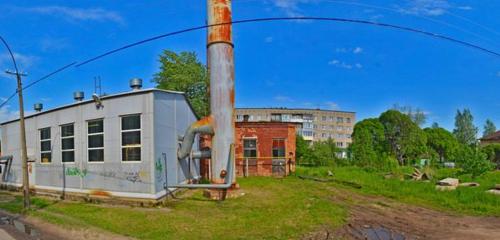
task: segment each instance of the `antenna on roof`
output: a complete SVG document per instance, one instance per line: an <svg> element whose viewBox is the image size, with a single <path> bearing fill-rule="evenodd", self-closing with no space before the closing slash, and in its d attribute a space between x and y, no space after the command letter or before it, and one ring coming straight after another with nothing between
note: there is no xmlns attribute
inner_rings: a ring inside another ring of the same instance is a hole
<svg viewBox="0 0 500 240"><path fill-rule="evenodd" d="M102 96L102 91L101 80L100 76L96 76L95 78L94 76L94 93L98 95L98 96Z"/></svg>

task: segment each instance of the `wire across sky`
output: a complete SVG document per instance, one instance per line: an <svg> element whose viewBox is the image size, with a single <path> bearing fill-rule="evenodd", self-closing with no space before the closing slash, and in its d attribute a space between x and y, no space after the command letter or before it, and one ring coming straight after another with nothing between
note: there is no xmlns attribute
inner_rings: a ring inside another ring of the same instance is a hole
<svg viewBox="0 0 500 240"><path fill-rule="evenodd" d="M344 23L361 24L409 32L419 34L438 39L447 41L467 47L492 55L496 57L500 57L500 53L483 47L479 45L460 40L455 38L444 35L410 27L372 21L355 19L330 17L272 17L268 18L259 18L236 20L231 22L208 25L202 25L158 35L132 43L123 46L84 60L80 63L75 62L65 65L37 80L30 83L23 88L23 90L28 88L65 70L73 66L77 68L91 63L105 57L130 48L160 39L185 33L209 28L217 26L233 24L233 25L247 23L265 22L286 21L327 21ZM0 104L0 108L4 106L7 102L13 98L13 95Z"/></svg>

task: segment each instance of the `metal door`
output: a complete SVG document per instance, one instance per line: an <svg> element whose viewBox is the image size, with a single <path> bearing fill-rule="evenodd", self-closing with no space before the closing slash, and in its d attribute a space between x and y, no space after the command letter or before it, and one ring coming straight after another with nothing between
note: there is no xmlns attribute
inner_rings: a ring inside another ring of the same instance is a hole
<svg viewBox="0 0 500 240"><path fill-rule="evenodd" d="M272 162L272 172L273 176L278 176L282 177L286 175L285 166L286 168L286 160L284 159L273 159Z"/></svg>

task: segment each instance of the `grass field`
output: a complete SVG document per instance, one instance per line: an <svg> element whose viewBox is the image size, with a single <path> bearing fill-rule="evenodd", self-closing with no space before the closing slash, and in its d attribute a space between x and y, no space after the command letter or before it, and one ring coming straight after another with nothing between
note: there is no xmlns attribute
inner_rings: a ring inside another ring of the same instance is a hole
<svg viewBox="0 0 500 240"><path fill-rule="evenodd" d="M383 174L367 172L361 169L352 167L340 168L298 168L297 174L327 178L327 170L334 172L334 179L361 185L359 189L334 182L324 183L308 180L302 180L295 176L280 179L261 177L244 178L238 179L245 196L222 202L210 201L204 198L199 190L188 191L180 195L180 200L169 201L166 208L136 208L121 206L100 205L76 202L55 202L33 197L33 204L36 209L27 213L50 222L69 227L95 227L119 234L143 239L294 239L321 228L336 228L346 222L349 204L333 201L331 187L343 188L344 192L355 191L362 194L384 196L401 202L468 215L500 216L500 197L484 192L500 180L500 172L491 172L475 180L482 185L476 188L460 187L456 191L442 192L434 190L434 182L425 182L403 181L396 179L385 179ZM0 208L13 212L21 212L23 200L19 197L14 198L4 192L1 196L10 196L11 201L0 201ZM438 178L457 175L457 171L439 170L435 174ZM470 180L468 175L458 176L462 180Z"/></svg>
<svg viewBox="0 0 500 240"><path fill-rule="evenodd" d="M42 200L35 198L36 206L43 209L32 211L29 214L57 224L83 227L92 226L123 235L144 239L286 239L295 238L322 227L334 228L342 225L347 214L346 210L332 201L330 192L326 190L327 185L320 185L311 181L304 181L293 177L284 179L256 177L238 180L246 196L222 202L210 201L203 197L200 191L195 191L184 194L183 199L170 202L168 208L152 209L121 207L70 202L61 202L49 204ZM15 202L5 203L0 207L15 212L20 210L23 205L19 197Z"/></svg>
<svg viewBox="0 0 500 240"><path fill-rule="evenodd" d="M496 184L500 184L500 171L490 172L475 179L471 179L470 175L459 175L458 170L448 169L440 169L435 172L433 180L429 182L402 181L398 179L384 179L384 174L374 173L370 173L355 167L329 168L298 168L297 174L326 177L329 169L334 173L334 178L338 180L349 181L359 184L363 187L359 189L348 188L361 193L370 194L383 196L403 202L407 203L414 204L457 213L472 215L500 216L500 196L484 192ZM461 182L470 181L474 181L480 183L480 187L459 187L453 191L446 191L444 192L435 190L435 182L446 177L455 177L459 178ZM402 173L410 173L411 169L403 169Z"/></svg>

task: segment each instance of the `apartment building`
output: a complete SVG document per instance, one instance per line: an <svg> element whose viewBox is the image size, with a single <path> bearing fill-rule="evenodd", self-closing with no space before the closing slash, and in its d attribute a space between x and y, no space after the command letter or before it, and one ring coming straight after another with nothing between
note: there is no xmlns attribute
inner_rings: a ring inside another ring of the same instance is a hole
<svg viewBox="0 0 500 240"><path fill-rule="evenodd" d="M303 136L305 140L316 141L326 140L330 138L334 139L339 148L346 148L352 143L351 136L353 131L353 127L355 123L355 112L315 109L283 108L238 108L236 111L236 121L241 122L245 121L252 122L258 122L262 121L269 122L286 122L295 123L297 134Z"/></svg>

